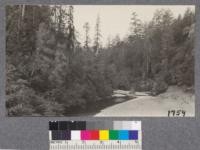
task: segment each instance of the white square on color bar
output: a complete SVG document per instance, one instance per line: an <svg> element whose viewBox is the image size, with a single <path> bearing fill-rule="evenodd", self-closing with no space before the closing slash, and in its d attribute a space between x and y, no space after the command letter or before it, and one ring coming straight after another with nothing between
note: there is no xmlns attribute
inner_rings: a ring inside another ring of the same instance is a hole
<svg viewBox="0 0 200 150"><path fill-rule="evenodd" d="M81 132L78 130L71 130L71 140L81 140Z"/></svg>
<svg viewBox="0 0 200 150"><path fill-rule="evenodd" d="M131 124L131 129L134 130L142 130L141 123L141 121L132 121Z"/></svg>
<svg viewBox="0 0 200 150"><path fill-rule="evenodd" d="M122 123L123 129L136 130L141 130L141 121L122 121Z"/></svg>
<svg viewBox="0 0 200 150"><path fill-rule="evenodd" d="M123 129L128 130L132 129L132 121L122 121L122 123Z"/></svg>

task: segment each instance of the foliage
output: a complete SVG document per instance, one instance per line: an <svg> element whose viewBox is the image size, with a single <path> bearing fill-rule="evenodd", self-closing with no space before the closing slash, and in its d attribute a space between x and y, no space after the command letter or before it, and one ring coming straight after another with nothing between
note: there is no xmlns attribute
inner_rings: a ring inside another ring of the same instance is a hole
<svg viewBox="0 0 200 150"><path fill-rule="evenodd" d="M148 23L143 23L138 19L137 14L133 12L130 24L130 33L127 38L121 39L117 36L112 40L109 40L108 47L101 48L101 41L100 18L98 15L95 29L94 46L90 48L89 27L88 23L84 24L85 34L85 41L84 46L80 45L77 39L76 31L73 20L73 6L44 6L14 5L6 7L6 29L7 33L6 40L7 59L6 64L7 70L6 93L7 97L6 104L8 115L13 116L33 115L38 116L42 115L55 116L63 116L73 112L73 109L80 109L87 110L87 107L100 101L107 101L111 96L114 89L130 90L134 93L136 91L150 91L155 95L166 91L169 85L176 85L188 87L194 86L194 27L195 21L194 13L188 9L183 16L174 17L170 10L157 10L152 20Z"/></svg>

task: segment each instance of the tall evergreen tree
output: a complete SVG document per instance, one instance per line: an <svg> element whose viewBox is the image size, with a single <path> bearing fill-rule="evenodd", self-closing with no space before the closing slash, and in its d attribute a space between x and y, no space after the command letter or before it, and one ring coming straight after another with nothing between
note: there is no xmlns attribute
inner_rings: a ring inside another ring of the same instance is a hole
<svg viewBox="0 0 200 150"><path fill-rule="evenodd" d="M137 15L134 11L132 14L130 26L131 34L131 36L134 36L139 38L143 38L143 30L142 23L140 19L138 19Z"/></svg>
<svg viewBox="0 0 200 150"><path fill-rule="evenodd" d="M73 6L69 6L68 11L67 26L67 42L66 40L67 46L67 53L69 64L71 64L71 60L75 51L75 40L76 42L75 33L74 21L73 14L74 10Z"/></svg>
<svg viewBox="0 0 200 150"><path fill-rule="evenodd" d="M90 41L89 32L90 29L89 24L90 23L86 22L83 27L85 31L85 35L84 48L88 50L89 48Z"/></svg>
<svg viewBox="0 0 200 150"><path fill-rule="evenodd" d="M95 55L98 55L99 51L101 44L100 46L101 42L100 44L101 37L100 22L100 17L98 14L96 21L95 30L94 45L94 51Z"/></svg>

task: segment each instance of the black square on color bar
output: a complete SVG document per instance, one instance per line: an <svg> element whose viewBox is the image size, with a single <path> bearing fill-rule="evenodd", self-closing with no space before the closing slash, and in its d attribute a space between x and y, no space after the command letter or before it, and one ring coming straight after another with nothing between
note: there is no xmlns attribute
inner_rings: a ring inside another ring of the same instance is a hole
<svg viewBox="0 0 200 150"><path fill-rule="evenodd" d="M86 121L77 121L76 126L76 130L86 130Z"/></svg>
<svg viewBox="0 0 200 150"><path fill-rule="evenodd" d="M52 140L58 140L60 138L60 134L58 130L52 130Z"/></svg>
<svg viewBox="0 0 200 150"><path fill-rule="evenodd" d="M56 121L50 121L49 124L49 130L58 130L58 122Z"/></svg>
<svg viewBox="0 0 200 150"><path fill-rule="evenodd" d="M70 122L69 125L69 130L76 130L76 122L74 121L72 122Z"/></svg>
<svg viewBox="0 0 200 150"><path fill-rule="evenodd" d="M69 129L70 125L70 121L59 121L59 130L69 130L70 128Z"/></svg>
<svg viewBox="0 0 200 150"><path fill-rule="evenodd" d="M67 130L66 131L64 130L52 130L52 140L71 140L71 131Z"/></svg>

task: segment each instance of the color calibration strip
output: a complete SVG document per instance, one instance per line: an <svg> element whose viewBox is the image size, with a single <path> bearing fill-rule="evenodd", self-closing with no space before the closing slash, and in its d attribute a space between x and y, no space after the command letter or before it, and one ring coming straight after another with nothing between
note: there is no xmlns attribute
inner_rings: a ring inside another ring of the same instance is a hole
<svg viewBox="0 0 200 150"><path fill-rule="evenodd" d="M50 121L49 124L49 130L86 130L103 129L108 129L121 130L125 130L129 129L130 130L141 130L141 121L112 121L106 120L108 121Z"/></svg>
<svg viewBox="0 0 200 150"><path fill-rule="evenodd" d="M57 130L59 131L52 130L54 131L50 131L50 136L51 134L50 140L138 140L138 130L75 130L67 131Z"/></svg>
<svg viewBox="0 0 200 150"><path fill-rule="evenodd" d="M84 149L82 150L91 149L103 149L101 150L108 149L112 149L110 150L119 149L134 149L141 150L141 122L139 121L83 121L52 121L50 122L49 123L49 134L50 146L50 150L54 150L75 149Z"/></svg>

